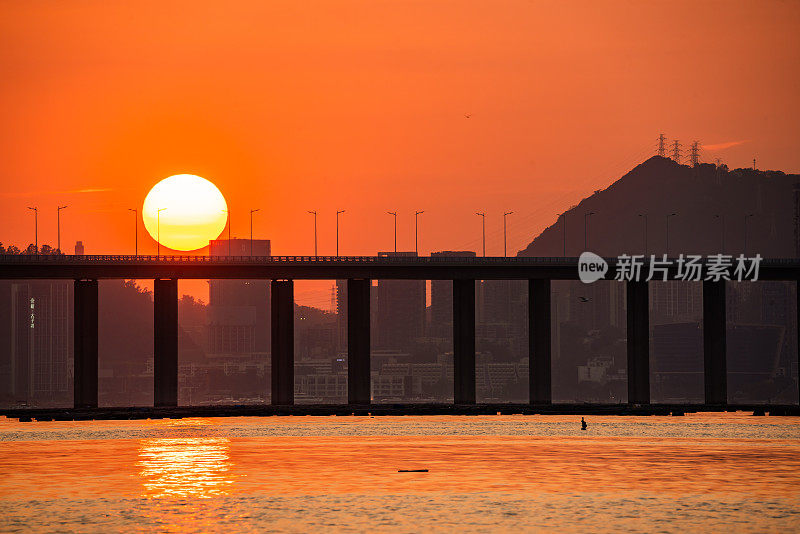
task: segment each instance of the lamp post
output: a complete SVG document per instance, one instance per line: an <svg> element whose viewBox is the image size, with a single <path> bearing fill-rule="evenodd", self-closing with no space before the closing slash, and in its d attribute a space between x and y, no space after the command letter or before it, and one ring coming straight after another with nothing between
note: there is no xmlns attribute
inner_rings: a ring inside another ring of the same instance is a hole
<svg viewBox="0 0 800 534"><path fill-rule="evenodd" d="M35 245L38 255L38 208L36 207L28 207L28 209L34 211L35 217Z"/></svg>
<svg viewBox="0 0 800 534"><path fill-rule="evenodd" d="M311 211L311 210L307 212L315 217L314 218L314 257L318 256L317 241L317 211Z"/></svg>
<svg viewBox="0 0 800 534"><path fill-rule="evenodd" d="M647 254L647 214L639 214L638 216L643 218L644 227L643 228L644 253L646 256Z"/></svg>
<svg viewBox="0 0 800 534"><path fill-rule="evenodd" d="M504 240L503 238L504 250L504 257L507 257L507 224L506 220L507 216L514 213L513 211L508 211L510 212L504 212L503 215L503 234Z"/></svg>
<svg viewBox="0 0 800 534"><path fill-rule="evenodd" d="M389 214L393 216L394 218L394 251L396 255L397 249L397 212L386 212Z"/></svg>
<svg viewBox="0 0 800 534"><path fill-rule="evenodd" d="M69 206L66 205L62 206L58 206L57 209L57 242L58 252L61 253L60 240L60 211L68 207Z"/></svg>
<svg viewBox="0 0 800 534"><path fill-rule="evenodd" d="M260 209L251 209L250 212L250 255L252 258L253 254L253 213L260 211Z"/></svg>
<svg viewBox="0 0 800 534"><path fill-rule="evenodd" d="M584 251L588 251L588 221L590 216L595 214L595 212L589 212L584 215Z"/></svg>
<svg viewBox="0 0 800 534"><path fill-rule="evenodd" d="M136 209L128 208L128 210L134 212L134 219L135 239L135 256L138 256L138 210Z"/></svg>
<svg viewBox="0 0 800 534"><path fill-rule="evenodd" d="M419 256L418 249L418 215L424 213L424 209L423 211L415 211L415 253Z"/></svg>
<svg viewBox="0 0 800 534"><path fill-rule="evenodd" d="M161 208L157 210L157 258L160 257L160 213L168 208Z"/></svg>
<svg viewBox="0 0 800 534"><path fill-rule="evenodd" d="M744 217L744 249L743 253L746 254L747 252L747 239L748 235L747 228L748 230L747 222L749 218L754 216L755 214L750 213L752 214L746 214ZM755 166L755 159L754 161L754 168Z"/></svg>
<svg viewBox="0 0 800 534"><path fill-rule="evenodd" d="M725 244L725 224L724 220L725 218L723 214L718 214L713 217L720 219L721 242L721 248L720 253L724 254Z"/></svg>
<svg viewBox="0 0 800 534"><path fill-rule="evenodd" d="M338 258L339 254L339 215L346 212L344 211L346 210L337 210L336 213L336 255Z"/></svg>
<svg viewBox="0 0 800 534"><path fill-rule="evenodd" d="M486 257L485 242L485 212L476 212L476 215L478 215L482 217L482 247L483 257Z"/></svg>
<svg viewBox="0 0 800 534"><path fill-rule="evenodd" d="M677 215L677 213L671 213L666 216L666 253L668 257L670 252L669 245L669 218Z"/></svg>

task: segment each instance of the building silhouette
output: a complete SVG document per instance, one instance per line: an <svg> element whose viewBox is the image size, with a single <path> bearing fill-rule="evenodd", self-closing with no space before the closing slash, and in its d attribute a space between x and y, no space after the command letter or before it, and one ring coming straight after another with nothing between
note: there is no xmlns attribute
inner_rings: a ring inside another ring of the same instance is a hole
<svg viewBox="0 0 800 534"><path fill-rule="evenodd" d="M431 304L428 336L438 338L451 338L453 325L452 318L453 310L452 285L452 281L448 280L431 280ZM476 257L476 253L472 251L440 251L431 253L431 257Z"/></svg>
<svg viewBox="0 0 800 534"><path fill-rule="evenodd" d="M3 334L0 338L0 377L4 390L9 392L11 401L17 403L40 403L59 404L71 401L72 383L72 359L71 355L72 337L71 309L72 305L72 283L68 281L32 280L5 282L0 285L0 296L3 312Z"/></svg>
<svg viewBox="0 0 800 534"><path fill-rule="evenodd" d="M241 355L270 352L270 286L268 280L209 280L208 328L209 341L208 345L209 355ZM209 248L209 256L249 256L251 252L251 241L246 239L234 239L230 240L211 240ZM252 256L271 256L270 240L252 240Z"/></svg>
<svg viewBox="0 0 800 534"><path fill-rule="evenodd" d="M416 339L423 337L425 333L426 292L426 284L424 280L379 280L377 284L377 307L375 316L376 321L372 343L375 348L386 349L408 349ZM416 252L379 252L378 257L417 257Z"/></svg>

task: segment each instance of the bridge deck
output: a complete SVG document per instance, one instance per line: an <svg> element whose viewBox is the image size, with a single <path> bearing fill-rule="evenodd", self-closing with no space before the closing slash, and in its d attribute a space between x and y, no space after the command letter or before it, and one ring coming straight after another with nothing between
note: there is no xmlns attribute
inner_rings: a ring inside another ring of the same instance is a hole
<svg viewBox="0 0 800 534"><path fill-rule="evenodd" d="M57 255L0 255L0 279L154 279L158 278L199 279L438 279L446 280L463 279L521 279L578 280L578 257L444 257L310 256L146 256L95 255L91 256ZM769 280L795 280L800 278L800 259L762 259L758 279ZM605 279L613 279L618 258L605 258L610 267ZM670 278L675 276L677 268L674 264L669 270ZM644 261L643 276L648 272L649 262Z"/></svg>

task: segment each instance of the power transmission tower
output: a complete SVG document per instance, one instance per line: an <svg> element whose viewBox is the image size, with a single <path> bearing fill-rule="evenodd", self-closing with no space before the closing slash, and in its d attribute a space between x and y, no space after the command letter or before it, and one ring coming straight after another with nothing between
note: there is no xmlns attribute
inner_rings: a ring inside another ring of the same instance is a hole
<svg viewBox="0 0 800 534"><path fill-rule="evenodd" d="M674 140L672 148L672 158L675 162L680 163L681 153L681 146L679 141L678 140Z"/></svg>
<svg viewBox="0 0 800 534"><path fill-rule="evenodd" d="M659 135L658 142L659 140L657 155L663 157L664 157L666 153L665 150L665 137L663 133Z"/></svg>
<svg viewBox="0 0 800 534"><path fill-rule="evenodd" d="M692 168L699 165L699 152L700 148L699 141L695 140L691 146L690 160Z"/></svg>

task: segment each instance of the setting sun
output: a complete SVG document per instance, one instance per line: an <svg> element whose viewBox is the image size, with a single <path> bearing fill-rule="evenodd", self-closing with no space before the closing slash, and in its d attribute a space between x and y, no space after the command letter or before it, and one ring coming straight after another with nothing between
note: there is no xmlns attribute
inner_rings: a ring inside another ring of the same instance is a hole
<svg viewBox="0 0 800 534"><path fill-rule="evenodd" d="M145 198L142 210L143 221L149 234L163 245L171 249L185 251L200 249L208 245L209 241L217 238L225 227L228 215L226 201L219 189L211 182L199 176L188 174L172 175L159 182L153 187Z"/></svg>

